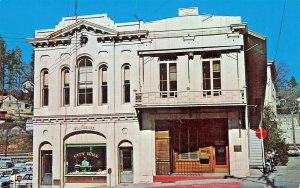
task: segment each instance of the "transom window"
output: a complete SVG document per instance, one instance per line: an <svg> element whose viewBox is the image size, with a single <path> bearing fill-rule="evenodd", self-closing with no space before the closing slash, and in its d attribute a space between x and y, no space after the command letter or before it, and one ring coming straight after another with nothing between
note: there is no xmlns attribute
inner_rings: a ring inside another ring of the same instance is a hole
<svg viewBox="0 0 300 188"><path fill-rule="evenodd" d="M90 58L86 57L83 57L78 60L78 103L79 105L86 104L92 104L93 102L93 86L92 67L92 62Z"/></svg>

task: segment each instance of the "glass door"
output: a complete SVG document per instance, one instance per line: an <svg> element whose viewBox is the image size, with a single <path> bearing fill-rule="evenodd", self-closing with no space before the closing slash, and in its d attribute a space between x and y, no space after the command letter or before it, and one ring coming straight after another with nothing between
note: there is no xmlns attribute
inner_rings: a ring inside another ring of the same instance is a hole
<svg viewBox="0 0 300 188"><path fill-rule="evenodd" d="M119 167L120 165L120 183L133 183L133 148L131 147L121 147L120 149L119 147L120 162Z"/></svg>
<svg viewBox="0 0 300 188"><path fill-rule="evenodd" d="M41 172L42 170L41 177L42 185L52 185L52 150L42 150L41 153Z"/></svg>

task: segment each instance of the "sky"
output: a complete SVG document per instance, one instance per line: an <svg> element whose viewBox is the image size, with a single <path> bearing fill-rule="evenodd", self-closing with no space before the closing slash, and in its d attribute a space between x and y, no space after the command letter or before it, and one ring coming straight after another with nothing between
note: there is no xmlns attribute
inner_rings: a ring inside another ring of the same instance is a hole
<svg viewBox="0 0 300 188"><path fill-rule="evenodd" d="M292 76L296 77L297 82L300 83L300 0L286 0L286 5L284 0L77 0L78 5L77 8L78 15L106 14L117 23L130 22L137 21L135 15L140 19L145 22L168 18L177 16L179 8L194 7L198 7L200 14L207 14L221 16L241 16L243 22L248 23L248 28L267 37L267 52L268 60L275 60L275 63L284 62L290 71L288 77ZM9 49L15 48L17 46L21 47L23 52L23 61L29 62L33 48L25 39L34 37L34 31L40 29L50 29L55 27L63 17L75 16L75 0L0 0L0 34L6 42Z"/></svg>

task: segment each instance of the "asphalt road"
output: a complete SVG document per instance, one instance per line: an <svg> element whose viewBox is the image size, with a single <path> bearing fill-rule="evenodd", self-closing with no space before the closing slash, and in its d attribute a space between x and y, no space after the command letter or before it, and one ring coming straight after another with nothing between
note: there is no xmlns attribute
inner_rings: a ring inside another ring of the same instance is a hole
<svg viewBox="0 0 300 188"><path fill-rule="evenodd" d="M275 172L268 174L264 174L258 170L255 173L252 177L246 178L242 178L242 181L244 186L242 187L265 188L270 188L268 187L277 188L300 188L300 156L296 157L289 157L289 161L287 165L288 166L277 166Z"/></svg>

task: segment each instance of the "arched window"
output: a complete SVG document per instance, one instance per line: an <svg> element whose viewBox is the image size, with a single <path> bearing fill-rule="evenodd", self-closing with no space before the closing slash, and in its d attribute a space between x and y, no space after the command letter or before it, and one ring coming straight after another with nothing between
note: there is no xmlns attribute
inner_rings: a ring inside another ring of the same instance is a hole
<svg viewBox="0 0 300 188"><path fill-rule="evenodd" d="M100 66L99 72L100 76L99 74L100 91L99 93L100 95L100 103L103 104L107 104L108 100L108 93L107 76L108 76L107 73L108 69L106 65L101 65L103 66Z"/></svg>
<svg viewBox="0 0 300 188"><path fill-rule="evenodd" d="M62 102L63 106L67 106L70 105L70 82L69 78L70 76L70 72L69 68L66 67L62 69L62 75L61 73L62 80L61 78L62 82Z"/></svg>
<svg viewBox="0 0 300 188"><path fill-rule="evenodd" d="M92 104L93 102L93 90L92 67L92 62L90 58L86 57L83 57L78 60L78 103L79 105L86 104Z"/></svg>
<svg viewBox="0 0 300 188"><path fill-rule="evenodd" d="M41 76L41 94L42 106L48 106L49 102L49 91L48 82L49 82L48 78L49 76L48 69L44 69L43 71L42 69Z"/></svg>
<svg viewBox="0 0 300 188"><path fill-rule="evenodd" d="M122 69L123 73L122 78L123 76L123 99L124 103L129 103L130 101L130 65L126 64L127 65L124 65Z"/></svg>

